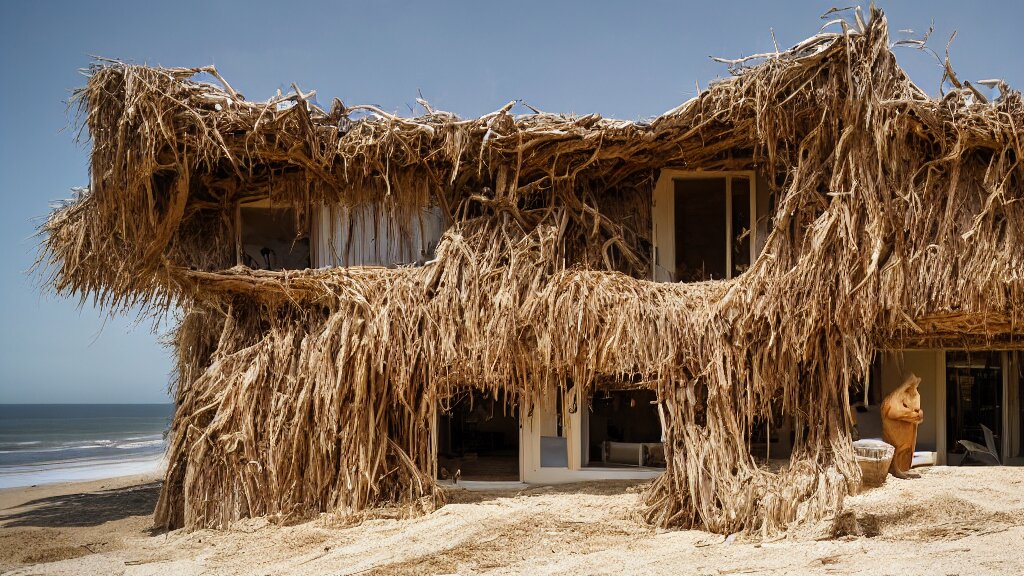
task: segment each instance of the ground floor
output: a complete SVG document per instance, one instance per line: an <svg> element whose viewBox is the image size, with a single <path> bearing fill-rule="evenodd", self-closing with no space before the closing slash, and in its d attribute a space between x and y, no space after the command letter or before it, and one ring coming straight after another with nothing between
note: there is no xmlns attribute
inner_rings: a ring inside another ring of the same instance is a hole
<svg viewBox="0 0 1024 576"><path fill-rule="evenodd" d="M537 399L524 415L514 403L476 393L465 392L442 405L437 423L438 453L441 480L450 479L457 472L466 480L551 484L597 480L652 479L664 470L665 458L655 392L650 390L595 390L586 394L571 386ZM903 382L907 374L914 373L922 379L919 388L925 419L918 429L917 447L919 462L957 465L965 456L961 439L984 446L991 440L1002 464L1024 464L1024 354L1014 351L988 350L976 351L935 349L879 351L867 380L866 392L854 391L853 398L860 407L857 415L860 438L881 437L879 406L883 398ZM795 435L790 418L780 414L774 421L756 423L750 434L750 452L759 459L785 459L789 454ZM991 439L986 439L985 430L991 431Z"/></svg>
<svg viewBox="0 0 1024 576"><path fill-rule="evenodd" d="M1024 440L1021 423L1024 418L1024 405L1020 399L1024 394L1024 356L1021 352L993 350L970 351L950 349L882 351L873 366L867 401L873 414L883 398L904 381L905 375L912 372L921 378L919 389L925 417L918 430L917 451L934 452L938 464L958 465L964 457L965 450L959 441L965 440L986 446L985 428L991 431L992 439L1002 464L1024 464Z"/></svg>
<svg viewBox="0 0 1024 576"><path fill-rule="evenodd" d="M551 393L536 399L524 415L517 406L480 393L465 392L441 405L437 431L439 472L440 479L448 479L458 471L461 479L488 481L515 481L536 484L552 484L593 480L652 479L664 470L665 458L655 392L650 390L599 390L585 395L575 387L564 390L552 389Z"/></svg>
<svg viewBox="0 0 1024 576"><path fill-rule="evenodd" d="M920 480L888 481L884 486L847 499L847 521L836 530L829 525L763 543L691 530L656 531L630 517L642 487L634 482L607 482L531 487L524 490L476 492L451 489L448 505L431 514L411 518L386 510L358 524L342 524L325 517L296 525L276 525L264 518L240 521L231 530L163 533L149 531L160 484L112 481L0 491L0 573L69 575L86 574L133 575L165 574L340 575L466 574L483 575L526 574L861 574L1024 574L1024 558L1017 548L1024 535L1024 467L937 467L925 470Z"/></svg>

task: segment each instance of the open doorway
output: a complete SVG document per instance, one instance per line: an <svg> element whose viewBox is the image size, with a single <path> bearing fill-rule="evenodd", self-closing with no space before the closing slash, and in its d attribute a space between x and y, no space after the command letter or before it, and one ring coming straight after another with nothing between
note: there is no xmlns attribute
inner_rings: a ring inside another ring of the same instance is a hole
<svg viewBox="0 0 1024 576"><path fill-rule="evenodd" d="M776 398L772 403L770 418L766 416L754 418L749 429L748 444L750 454L760 462L768 462L772 460L784 460L790 457L795 437L791 418L782 411L781 398Z"/></svg>
<svg viewBox="0 0 1024 576"><path fill-rule="evenodd" d="M660 468L665 466L665 458L660 421L657 413L656 394L653 390L622 390L618 391L597 391L589 400L590 409L584 413L585 417L582 461L584 466L595 467L629 467Z"/></svg>
<svg viewBox="0 0 1024 576"><path fill-rule="evenodd" d="M439 478L443 480L451 478L458 472L461 479L485 481L519 481L519 440L520 436L518 407L476 391L466 391L443 403L440 411L438 431L438 464Z"/></svg>
<svg viewBox="0 0 1024 576"><path fill-rule="evenodd" d="M946 431L947 461L952 464L960 461L964 451L958 440L968 440L986 446L984 426L993 433L997 449L1002 457L1004 386L1004 369L1001 351L948 351L946 355Z"/></svg>

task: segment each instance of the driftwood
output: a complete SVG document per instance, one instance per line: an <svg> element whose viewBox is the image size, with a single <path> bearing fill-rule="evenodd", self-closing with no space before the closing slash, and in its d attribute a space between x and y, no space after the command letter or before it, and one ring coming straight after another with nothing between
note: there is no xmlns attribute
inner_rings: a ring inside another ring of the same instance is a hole
<svg viewBox="0 0 1024 576"><path fill-rule="evenodd" d="M156 516L166 526L223 526L243 516L269 515L292 521L323 512L356 513L387 502L426 511L441 503L431 425L440 400L471 387L518 404L522 413L559 386L640 385L657 389L668 468L645 496L645 518L661 526L697 526L720 533L771 533L833 514L860 479L850 441L849 399L878 349L903 346L1021 347L1016 311L1024 308L1024 181L1021 95L1007 88L990 104L963 85L934 100L918 89L895 63L883 14L873 11L869 20L818 35L788 51L762 55L759 65L735 61L734 74L663 116L641 123L540 113L512 115L513 105L469 121L429 108L418 118L402 118L368 106L317 108L300 92L261 103L247 102L211 68L171 69L102 62L91 68L88 85L76 94L92 143L91 189L50 214L40 257L55 290L106 306L111 312L180 310L173 341L178 355L170 464ZM234 206L256 196L305 211L322 204L381 205L400 215L440 205L450 223L432 263L419 268L310 270L269 273L234 267ZM651 283L651 192L659 170L663 168L756 169L769 180L775 201L771 232L759 258L737 279L690 284ZM787 466L772 472L751 458L747 438L754 424L779 412L794 420L795 448ZM212 74L221 86L193 80L200 71Z"/></svg>

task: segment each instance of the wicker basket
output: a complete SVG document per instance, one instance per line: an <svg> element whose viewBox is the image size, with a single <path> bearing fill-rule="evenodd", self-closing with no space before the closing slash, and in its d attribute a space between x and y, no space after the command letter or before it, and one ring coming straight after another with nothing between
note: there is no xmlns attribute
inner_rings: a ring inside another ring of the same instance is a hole
<svg viewBox="0 0 1024 576"><path fill-rule="evenodd" d="M891 460L894 453L894 447L880 440L858 440L853 444L857 462L861 468L862 476L862 489L882 485L886 480Z"/></svg>

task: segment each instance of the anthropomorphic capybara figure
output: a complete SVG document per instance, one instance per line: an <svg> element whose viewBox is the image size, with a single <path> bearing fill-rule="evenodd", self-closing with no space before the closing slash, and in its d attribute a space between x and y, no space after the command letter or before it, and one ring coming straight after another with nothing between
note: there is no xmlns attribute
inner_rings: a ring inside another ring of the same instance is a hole
<svg viewBox="0 0 1024 576"><path fill-rule="evenodd" d="M924 420L924 413L921 407L921 400L918 388L921 378L911 373L904 382L883 400L881 407L882 432L884 441L895 447L889 470L893 476L903 479L921 477L910 471L916 442L918 426Z"/></svg>

